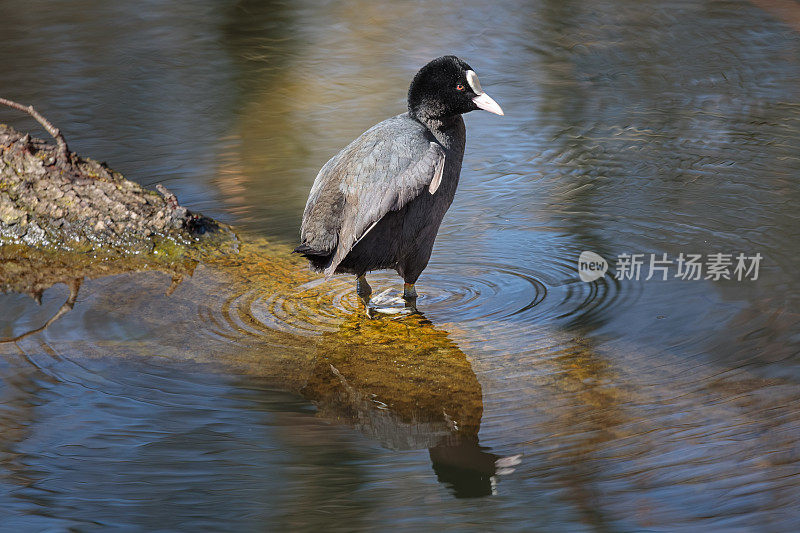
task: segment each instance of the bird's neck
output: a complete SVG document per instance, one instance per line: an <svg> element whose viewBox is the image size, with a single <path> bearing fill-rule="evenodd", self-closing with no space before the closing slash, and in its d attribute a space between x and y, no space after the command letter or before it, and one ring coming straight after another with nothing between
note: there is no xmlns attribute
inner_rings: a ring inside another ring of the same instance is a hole
<svg viewBox="0 0 800 533"><path fill-rule="evenodd" d="M465 127L463 119L461 115L456 115L452 117L442 118L424 118L414 117L427 127L438 141L446 148L458 151L463 152L465 140Z"/></svg>

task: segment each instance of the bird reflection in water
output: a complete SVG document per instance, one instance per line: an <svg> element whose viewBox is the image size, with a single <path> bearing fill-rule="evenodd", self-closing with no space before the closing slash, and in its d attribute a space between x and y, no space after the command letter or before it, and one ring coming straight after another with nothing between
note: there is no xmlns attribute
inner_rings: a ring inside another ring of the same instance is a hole
<svg viewBox="0 0 800 533"><path fill-rule="evenodd" d="M466 356L445 333L437 329L421 313L394 319L369 320L355 312L337 331L324 334L318 344L316 364L301 393L317 405L321 416L350 424L388 449L405 450L428 448L433 469L439 481L451 488L456 497L477 497L493 494L499 476L513 472L513 467L520 462L520 456L500 457L479 444L478 434L483 410L481 386Z"/></svg>

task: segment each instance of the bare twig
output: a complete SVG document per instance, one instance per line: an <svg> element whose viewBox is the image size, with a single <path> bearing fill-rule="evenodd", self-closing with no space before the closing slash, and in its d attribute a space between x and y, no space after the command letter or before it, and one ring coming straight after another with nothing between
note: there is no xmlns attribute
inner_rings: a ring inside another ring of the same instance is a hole
<svg viewBox="0 0 800 533"><path fill-rule="evenodd" d="M58 147L57 158L59 163L63 166L69 164L69 157L70 153L64 137L58 128L57 128L31 106L25 106L16 102L0 97L0 103L13 108L27 113L43 126L48 133L55 139Z"/></svg>

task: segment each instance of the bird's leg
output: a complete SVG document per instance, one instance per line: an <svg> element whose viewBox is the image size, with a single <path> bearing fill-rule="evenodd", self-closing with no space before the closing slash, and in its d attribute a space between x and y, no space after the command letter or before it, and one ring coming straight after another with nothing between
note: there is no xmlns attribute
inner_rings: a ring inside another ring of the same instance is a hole
<svg viewBox="0 0 800 533"><path fill-rule="evenodd" d="M408 307L415 311L416 311L417 292L416 291L413 283L404 283L403 298L406 302L406 307Z"/></svg>
<svg viewBox="0 0 800 533"><path fill-rule="evenodd" d="M413 283L404 283L403 299L408 300L416 300L417 296L417 291L416 293L415 287Z"/></svg>
<svg viewBox="0 0 800 533"><path fill-rule="evenodd" d="M372 292L372 288L368 283L364 274L357 277L356 284L356 292L359 297L366 306L368 306Z"/></svg>
<svg viewBox="0 0 800 533"><path fill-rule="evenodd" d="M367 318L373 318L374 314L374 310L370 304L370 299L372 292L372 288L368 283L364 274L357 276L356 285L356 292L364 305Z"/></svg>

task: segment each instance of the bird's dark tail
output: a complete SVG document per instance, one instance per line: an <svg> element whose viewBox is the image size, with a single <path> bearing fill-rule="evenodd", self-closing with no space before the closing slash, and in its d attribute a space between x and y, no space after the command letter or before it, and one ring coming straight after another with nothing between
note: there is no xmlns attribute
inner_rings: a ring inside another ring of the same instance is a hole
<svg viewBox="0 0 800 533"><path fill-rule="evenodd" d="M312 268L317 271L324 271L330 263L334 254L330 252L323 252L316 250L304 243L294 249L292 253L298 253L304 256L309 262Z"/></svg>

